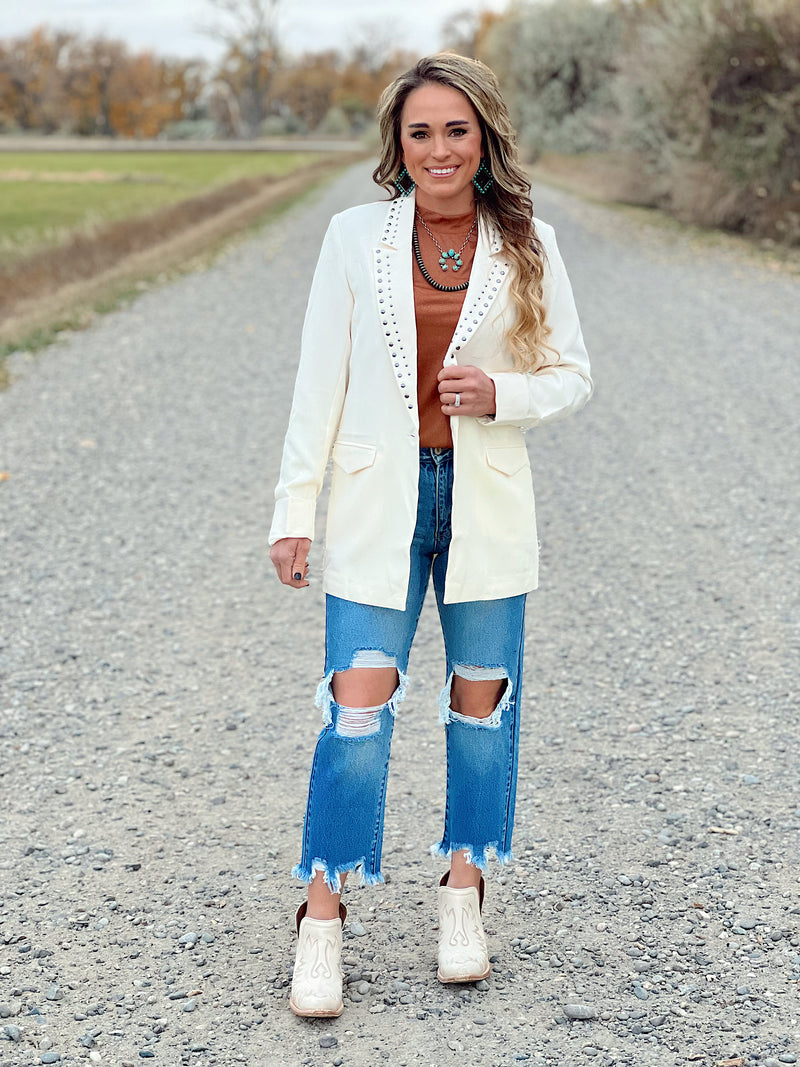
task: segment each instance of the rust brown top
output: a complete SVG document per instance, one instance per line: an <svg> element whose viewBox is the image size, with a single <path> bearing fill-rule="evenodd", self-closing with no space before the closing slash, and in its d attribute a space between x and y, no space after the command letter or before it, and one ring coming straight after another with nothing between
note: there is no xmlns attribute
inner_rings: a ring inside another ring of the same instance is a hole
<svg viewBox="0 0 800 1067"><path fill-rule="evenodd" d="M437 376L443 365L446 352L456 328L467 290L456 292L441 292L426 283L414 259L412 268L417 332L417 395L420 425L420 447L452 448L452 438L449 417L441 413ZM424 228L417 223L421 255L429 274L443 285L456 285L468 280L477 242L477 227L461 254L463 266L455 273L449 265L447 271L442 271L439 265L440 252ZM454 216L444 216L436 212L417 209L443 249L459 250L475 219L475 212Z"/></svg>

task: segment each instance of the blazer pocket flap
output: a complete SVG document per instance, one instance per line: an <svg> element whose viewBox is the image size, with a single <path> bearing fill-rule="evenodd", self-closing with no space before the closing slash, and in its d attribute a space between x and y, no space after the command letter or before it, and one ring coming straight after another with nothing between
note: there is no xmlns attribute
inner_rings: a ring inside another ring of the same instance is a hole
<svg viewBox="0 0 800 1067"><path fill-rule="evenodd" d="M352 474L373 465L376 457L376 447L372 445L361 444L339 441L333 446L332 457L334 461L345 473Z"/></svg>
<svg viewBox="0 0 800 1067"><path fill-rule="evenodd" d="M511 476L528 467L529 462L526 446L495 446L486 448L486 456L488 465L506 475Z"/></svg>

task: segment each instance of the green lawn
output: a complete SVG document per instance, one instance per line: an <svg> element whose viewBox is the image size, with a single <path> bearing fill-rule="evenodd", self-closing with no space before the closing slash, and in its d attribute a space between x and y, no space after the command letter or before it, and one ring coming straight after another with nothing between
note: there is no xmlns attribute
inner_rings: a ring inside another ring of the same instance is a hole
<svg viewBox="0 0 800 1067"><path fill-rule="evenodd" d="M103 222L142 214L241 178L263 175L282 176L319 157L310 152L97 152L0 153L0 261L6 264L42 248L56 246L77 230L86 231Z"/></svg>

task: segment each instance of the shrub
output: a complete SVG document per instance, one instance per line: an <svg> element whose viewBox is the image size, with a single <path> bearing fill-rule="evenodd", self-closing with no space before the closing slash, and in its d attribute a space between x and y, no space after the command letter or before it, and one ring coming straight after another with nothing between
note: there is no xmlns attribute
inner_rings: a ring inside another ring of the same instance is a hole
<svg viewBox="0 0 800 1067"><path fill-rule="evenodd" d="M642 154L651 168L666 180L664 204L680 216L701 223L770 234L794 240L800 238L800 67L800 7L792 0L668 0L633 10L614 88L620 116L619 139Z"/></svg>
<svg viewBox="0 0 800 1067"><path fill-rule="evenodd" d="M504 91L516 123L524 153L534 159L544 151L578 152L608 148L610 143L611 117L615 107L611 86L615 71L623 24L616 11L609 5L599 5L586 0L562 0L553 3L512 8L511 13L494 24L487 36L482 57L502 75Z"/></svg>

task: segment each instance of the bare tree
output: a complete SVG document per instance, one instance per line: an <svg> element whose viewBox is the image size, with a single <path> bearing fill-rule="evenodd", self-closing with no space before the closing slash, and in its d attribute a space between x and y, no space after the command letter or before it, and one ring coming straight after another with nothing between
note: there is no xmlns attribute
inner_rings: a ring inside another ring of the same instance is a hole
<svg viewBox="0 0 800 1067"><path fill-rule="evenodd" d="M444 47L465 56L474 58L476 54L477 39L480 21L478 13L470 9L462 9L449 16L442 25L441 30L442 43Z"/></svg>
<svg viewBox="0 0 800 1067"><path fill-rule="evenodd" d="M268 111L268 97L272 81L279 65L279 49L277 18L281 0L207 0L220 16L216 24L204 31L226 45L226 51L217 80L225 83L238 102L243 134L247 136L256 136Z"/></svg>
<svg viewBox="0 0 800 1067"><path fill-rule="evenodd" d="M352 44L348 54L348 59L359 66L370 75L378 75L384 68L391 55L397 51L399 41L403 35L399 33L396 25L390 25L384 20L364 20L354 28L351 38Z"/></svg>
<svg viewBox="0 0 800 1067"><path fill-rule="evenodd" d="M488 9L476 10L466 8L455 12L443 22L440 33L444 48L472 58L480 58L488 32L494 24L502 20L503 16Z"/></svg>

